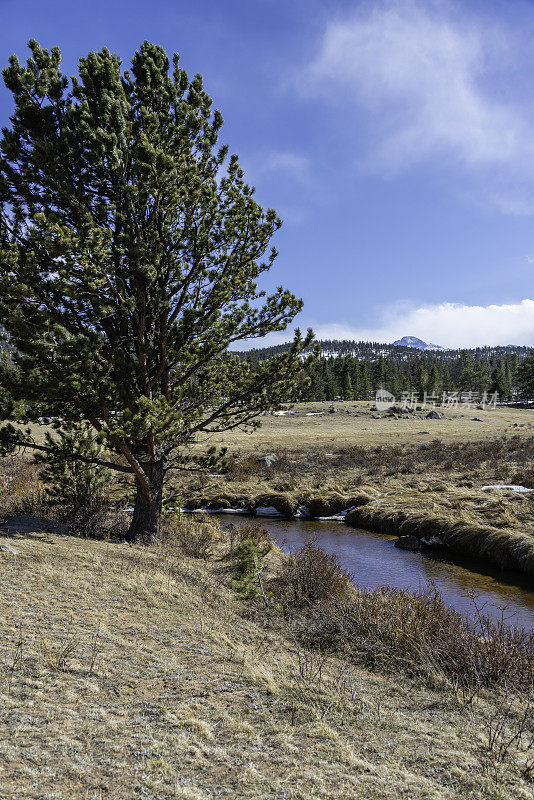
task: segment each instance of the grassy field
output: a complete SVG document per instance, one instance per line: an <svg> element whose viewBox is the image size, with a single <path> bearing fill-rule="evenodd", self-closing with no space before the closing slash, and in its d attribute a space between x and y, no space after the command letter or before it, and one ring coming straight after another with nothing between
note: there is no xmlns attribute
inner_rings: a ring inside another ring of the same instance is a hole
<svg viewBox="0 0 534 800"><path fill-rule="evenodd" d="M174 544L144 547L40 533L0 536L0 798L87 800L250 798L399 800L450 800L457 798L508 800L534 797L526 737L503 748L504 737L495 733L504 718L506 736L511 735L508 698L489 691L461 697L436 663L431 669L432 681L410 673L398 660L396 668L368 667L352 641L350 652L305 647L290 619L237 600L231 586L232 562L222 541L207 560L187 558ZM275 551L265 559L272 571L281 556Z"/></svg>
<svg viewBox="0 0 534 800"><path fill-rule="evenodd" d="M392 415L377 412L375 404L361 401L345 401L318 403L300 403L293 406L292 413L282 416L265 415L262 419L262 427L252 435L234 432L210 439L213 444L229 446L230 452L278 447L296 449L308 448L328 449L332 446L338 448L358 445L369 447L392 444L412 444L426 438L438 438L446 443L488 439L517 434L521 436L532 435L534 431L534 415L532 411L506 407L466 408L460 405L455 408L436 408L443 415L441 420L425 419L430 408L412 413ZM329 413L330 408L336 409L335 413Z"/></svg>

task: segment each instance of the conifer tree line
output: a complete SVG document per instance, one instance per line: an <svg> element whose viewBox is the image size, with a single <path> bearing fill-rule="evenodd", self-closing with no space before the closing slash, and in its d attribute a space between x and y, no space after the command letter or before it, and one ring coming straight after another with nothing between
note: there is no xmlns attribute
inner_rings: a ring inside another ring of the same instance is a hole
<svg viewBox="0 0 534 800"><path fill-rule="evenodd" d="M501 400L508 400L521 393L521 365L532 359L526 358L529 348L506 348L453 351L426 351L419 355L409 348L379 345L372 343L357 343L362 355L354 355L355 343L346 343L346 347L339 347L339 355L324 355L302 366L302 400L325 401L337 399L354 400L370 400L379 388L385 388L399 400L406 391L422 399L425 394L441 399L444 393L497 394ZM242 355L251 363L269 357L279 348L271 348ZM334 343L321 342L322 352L336 352ZM388 347L387 355L374 355L377 347Z"/></svg>

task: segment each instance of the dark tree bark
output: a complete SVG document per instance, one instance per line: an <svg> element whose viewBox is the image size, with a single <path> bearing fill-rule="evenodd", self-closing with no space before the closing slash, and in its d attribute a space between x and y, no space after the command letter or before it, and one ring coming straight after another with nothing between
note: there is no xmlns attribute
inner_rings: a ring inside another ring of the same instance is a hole
<svg viewBox="0 0 534 800"><path fill-rule="evenodd" d="M157 541L159 537L162 506L163 482L164 473L162 466L158 465L155 469L150 484L150 495L138 479L136 482L136 494L132 519L126 538L130 541Z"/></svg>

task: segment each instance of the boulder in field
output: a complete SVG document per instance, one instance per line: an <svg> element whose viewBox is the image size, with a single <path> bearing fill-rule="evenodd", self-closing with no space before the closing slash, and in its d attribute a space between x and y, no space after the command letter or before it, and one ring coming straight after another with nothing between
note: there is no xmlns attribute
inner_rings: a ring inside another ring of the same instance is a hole
<svg viewBox="0 0 534 800"><path fill-rule="evenodd" d="M442 418L442 414L433 408L426 416L426 419L440 419Z"/></svg>

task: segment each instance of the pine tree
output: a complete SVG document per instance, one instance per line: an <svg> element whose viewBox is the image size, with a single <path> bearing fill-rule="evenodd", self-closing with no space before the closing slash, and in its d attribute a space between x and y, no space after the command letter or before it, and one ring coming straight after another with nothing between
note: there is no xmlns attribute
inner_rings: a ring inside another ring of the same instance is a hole
<svg viewBox="0 0 534 800"><path fill-rule="evenodd" d="M344 400L350 400L354 399L354 394L352 382L349 369L346 364L343 374L342 391L342 396Z"/></svg>
<svg viewBox="0 0 534 800"><path fill-rule="evenodd" d="M274 210L260 208L235 156L217 144L222 121L197 74L191 81L175 56L172 65L162 47L145 42L133 57L131 71L122 71L119 57L104 49L80 59L78 76L69 80L60 70L60 48L48 51L31 41L31 56L24 67L13 55L3 76L16 107L0 144L0 321L9 333L15 354L3 381L12 396L45 405L48 413L71 423L89 422L101 444L119 457L107 460L106 467L133 475L137 495L129 537L158 536L164 482L175 470L205 467L215 456L193 457L190 445L210 433L257 426L261 411L277 408L296 391L301 351L312 339L297 336L290 350L254 365L227 352L230 344L287 328L302 303L281 287L267 298L255 282L273 263L277 252L268 245L281 223ZM47 451L9 426L2 431L4 449L23 443Z"/></svg>
<svg viewBox="0 0 534 800"><path fill-rule="evenodd" d="M439 369L435 363L434 363L431 368L429 375L428 382L429 392L435 396L440 397L444 389L442 377L440 373Z"/></svg>
<svg viewBox="0 0 534 800"><path fill-rule="evenodd" d="M442 386L444 392L449 392L453 390L454 385L451 376L449 367L447 363L445 363L442 368L441 377L442 375Z"/></svg>
<svg viewBox="0 0 534 800"><path fill-rule="evenodd" d="M472 356L465 351L462 351L461 358L461 364L462 368L458 384L458 388L463 392L475 391L477 379L477 374Z"/></svg>
<svg viewBox="0 0 534 800"><path fill-rule="evenodd" d="M534 351L532 351L519 365L517 369L517 380L522 398L534 398Z"/></svg>
<svg viewBox="0 0 534 800"><path fill-rule="evenodd" d="M395 363L390 363L387 376L387 387L390 392L395 398L399 399L401 395L402 391L402 382L398 367Z"/></svg>
<svg viewBox="0 0 534 800"><path fill-rule="evenodd" d="M387 366L387 362L383 355L380 355L372 371L373 377L373 385L375 390L379 388L384 388L386 384Z"/></svg>
<svg viewBox="0 0 534 800"><path fill-rule="evenodd" d="M359 363L358 378L358 399L363 400L369 400L371 392L370 371L368 362L363 361Z"/></svg>
<svg viewBox="0 0 534 800"><path fill-rule="evenodd" d="M428 373L424 359L418 358L415 367L414 382L416 391L421 396L428 391L429 386Z"/></svg>

